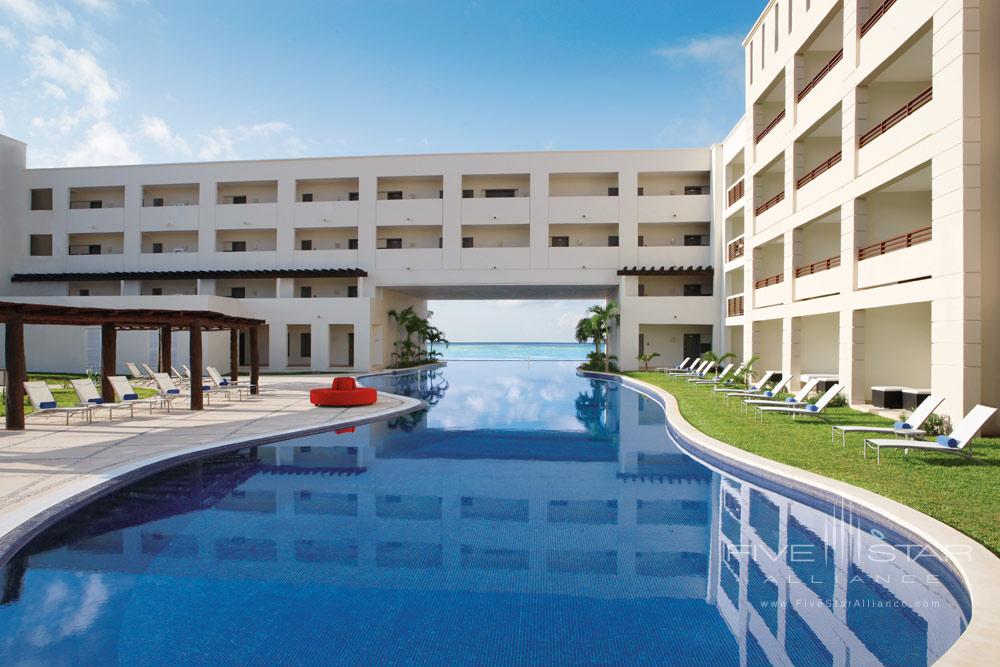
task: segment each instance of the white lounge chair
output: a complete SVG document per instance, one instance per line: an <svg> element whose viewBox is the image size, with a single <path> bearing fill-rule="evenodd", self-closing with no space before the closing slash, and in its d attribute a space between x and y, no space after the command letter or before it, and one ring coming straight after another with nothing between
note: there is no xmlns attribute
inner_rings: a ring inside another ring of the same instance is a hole
<svg viewBox="0 0 1000 667"><path fill-rule="evenodd" d="M943 397L935 395L928 395L906 420L895 422L891 427L883 427L855 425L834 425L831 429L831 444L835 439L835 433L839 430L842 434L842 446L846 448L846 433L864 433L893 434L905 438L913 438L925 435L925 431L921 430L921 427L934 411L943 401Z"/></svg>
<svg viewBox="0 0 1000 667"><path fill-rule="evenodd" d="M216 388L227 390L236 390L240 401L244 395L250 395L252 392L253 385L245 384L241 384L237 381L230 381L222 376L218 369L212 366L207 366L206 369L212 382Z"/></svg>
<svg viewBox="0 0 1000 667"><path fill-rule="evenodd" d="M146 375L134 362L125 362L126 367L131 377L131 383L138 384L152 384L152 377Z"/></svg>
<svg viewBox="0 0 1000 667"><path fill-rule="evenodd" d="M676 377L696 374L705 366L709 363L707 360L693 359L686 369L680 369L667 371L668 374Z"/></svg>
<svg viewBox="0 0 1000 667"><path fill-rule="evenodd" d="M803 407L806 403L806 399L813 391L820 381L819 379L811 379L792 397L787 398L783 401L775 400L748 398L744 400L744 410L751 406Z"/></svg>
<svg viewBox="0 0 1000 667"><path fill-rule="evenodd" d="M32 416L54 414L65 414L67 426L72 415L81 414L89 423L94 406L89 404L70 407L66 406L62 407L58 405L49 388L47 383L43 381L28 381L23 384L33 410Z"/></svg>
<svg viewBox="0 0 1000 667"><path fill-rule="evenodd" d="M769 370L755 383L749 387L737 388L730 386L715 387L711 390L716 394L720 393L726 395L747 394L751 394L755 395L762 392L764 388L774 374L774 371Z"/></svg>
<svg viewBox="0 0 1000 667"><path fill-rule="evenodd" d="M158 397L154 397L140 398L128 379L123 376L109 376L108 379L113 389L117 402L125 404L141 405L145 405L149 406L150 414L156 405L160 403Z"/></svg>
<svg viewBox="0 0 1000 667"><path fill-rule="evenodd" d="M838 383L829 388L815 403L797 407L771 406L756 406L757 414L762 422L766 413L774 413L789 414L794 420L798 415L815 416L825 420L823 412L829 403L839 394L843 391L844 386Z"/></svg>
<svg viewBox="0 0 1000 667"><path fill-rule="evenodd" d="M877 461L880 465L880 458L881 448L902 448L906 454L909 449L915 449L967 455L971 456L971 441L976 434L991 417L996 412L996 408L981 405L977 405L967 414L949 436L942 435L931 441L896 439L865 439L864 455L866 459L868 448L876 449Z"/></svg>
<svg viewBox="0 0 1000 667"><path fill-rule="evenodd" d="M95 411L104 408L109 409L109 420L113 419L115 409L128 410L130 413L130 417L134 417L134 410L135 402L120 403L116 402L105 402L93 381L89 378L81 378L77 379L71 379L70 382L79 400L81 405L93 405Z"/></svg>
<svg viewBox="0 0 1000 667"><path fill-rule="evenodd" d="M730 363L723 368L714 378L689 378L687 381L691 383L700 384L718 384L724 380L734 368L734 364Z"/></svg>
<svg viewBox="0 0 1000 667"><path fill-rule="evenodd" d="M677 372L685 370L688 364L688 363L692 361L692 357L685 357L680 363L672 367L659 367L655 368L655 371L664 373Z"/></svg>
<svg viewBox="0 0 1000 667"><path fill-rule="evenodd" d="M179 386L183 387L190 384L189 380L182 375L182 373L177 370L176 367L171 366L170 371L171 376L175 383Z"/></svg>
<svg viewBox="0 0 1000 667"><path fill-rule="evenodd" d="M717 362L706 360L692 372L686 373L675 374L674 377L689 378L704 378L715 366Z"/></svg>
<svg viewBox="0 0 1000 667"><path fill-rule="evenodd" d="M172 402L182 396L181 390L175 385L169 374L165 373L154 373L153 378L157 387L162 406L169 412L171 407ZM206 397L211 391L205 391Z"/></svg>

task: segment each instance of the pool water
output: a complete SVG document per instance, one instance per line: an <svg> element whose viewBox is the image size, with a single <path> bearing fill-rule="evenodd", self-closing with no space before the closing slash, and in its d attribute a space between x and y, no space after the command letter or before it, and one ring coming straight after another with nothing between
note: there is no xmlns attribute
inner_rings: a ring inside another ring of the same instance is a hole
<svg viewBox="0 0 1000 667"><path fill-rule="evenodd" d="M921 560L856 518L706 467L687 454L664 426L664 412L654 400L623 386L576 376L573 362L465 362L410 375L370 377L365 383L427 400L428 410L353 428L210 457L155 475L87 506L39 536L5 567L0 612L0 665L190 665L405 664L409 665L590 664L708 665L927 665L943 654L968 624L960 592L949 590L938 563Z"/></svg>

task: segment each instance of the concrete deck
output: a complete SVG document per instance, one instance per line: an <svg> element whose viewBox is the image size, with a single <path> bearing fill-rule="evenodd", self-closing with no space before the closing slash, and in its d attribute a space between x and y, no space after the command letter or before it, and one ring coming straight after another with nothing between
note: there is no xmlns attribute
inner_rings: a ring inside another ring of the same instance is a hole
<svg viewBox="0 0 1000 667"><path fill-rule="evenodd" d="M215 399L200 412L189 411L179 399L170 413L137 407L134 419L118 411L113 422L107 420L107 411L99 411L91 424L75 416L67 427L63 415L29 417L26 431L0 431L0 564L4 563L26 540L83 502L176 462L251 439L333 426L365 422L418 409L424 404L416 399L381 393L375 405L351 408L314 408L308 401L309 388L329 385L333 376L288 376L262 376L260 396L228 401Z"/></svg>

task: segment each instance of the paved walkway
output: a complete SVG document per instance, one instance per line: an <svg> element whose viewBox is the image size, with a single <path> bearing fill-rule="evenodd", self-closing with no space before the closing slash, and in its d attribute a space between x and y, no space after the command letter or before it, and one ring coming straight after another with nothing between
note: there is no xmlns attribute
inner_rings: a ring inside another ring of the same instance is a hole
<svg viewBox="0 0 1000 667"><path fill-rule="evenodd" d="M308 401L308 389L318 386L329 386L331 376L265 376L261 378L262 393L257 397L228 401L214 399L201 413L188 410L178 401L170 413L137 408L133 420L119 410L113 422L106 420L107 412L95 413L95 420L89 424L76 417L66 426L64 416L29 417L26 431L15 432L0 430L0 563L5 558L4 546L9 547L11 533L63 501L151 463L209 448L224 442L321 426L330 426L410 411L419 407L420 402L414 399L381 393L375 405L352 408L314 408Z"/></svg>

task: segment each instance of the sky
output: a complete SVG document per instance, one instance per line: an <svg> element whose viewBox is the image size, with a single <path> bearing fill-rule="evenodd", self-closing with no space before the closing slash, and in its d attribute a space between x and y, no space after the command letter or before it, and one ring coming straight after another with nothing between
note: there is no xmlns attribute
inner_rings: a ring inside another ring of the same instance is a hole
<svg viewBox="0 0 1000 667"><path fill-rule="evenodd" d="M26 142L30 167L407 153L648 148L702 146L722 140L738 119L743 106L741 41L765 3L748 0L599 2L595 0L513 0L479 1L373 0L256 2L248 0L0 0L0 132ZM494 304L479 304L456 321L450 334L456 341L479 335L473 327ZM520 328L532 325L529 303L505 305ZM548 311L557 321L575 305L559 301Z"/></svg>

